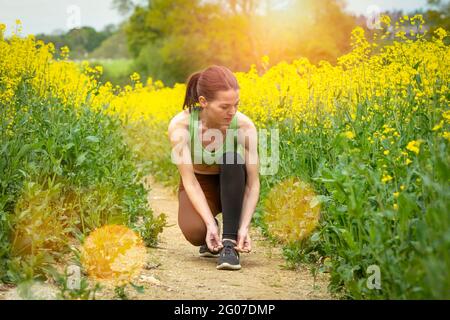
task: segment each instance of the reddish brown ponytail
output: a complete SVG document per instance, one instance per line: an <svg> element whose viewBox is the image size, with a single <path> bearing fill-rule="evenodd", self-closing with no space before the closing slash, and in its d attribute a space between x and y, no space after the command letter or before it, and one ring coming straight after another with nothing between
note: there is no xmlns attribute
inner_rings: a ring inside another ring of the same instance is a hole
<svg viewBox="0 0 450 320"><path fill-rule="evenodd" d="M190 76L188 80L186 92L185 99L183 106L184 110L187 106L191 111L191 108L197 104L198 100L199 97L197 87L198 89L198 81L202 73L203 72L196 72Z"/></svg>
<svg viewBox="0 0 450 320"><path fill-rule="evenodd" d="M208 100L214 100L216 91L226 91L231 89L238 90L240 89L237 80L232 72L228 68L221 66L213 65L203 71L196 72L190 75L187 82L187 86L185 98L182 109L189 108L189 112L199 101L199 97L203 96Z"/></svg>

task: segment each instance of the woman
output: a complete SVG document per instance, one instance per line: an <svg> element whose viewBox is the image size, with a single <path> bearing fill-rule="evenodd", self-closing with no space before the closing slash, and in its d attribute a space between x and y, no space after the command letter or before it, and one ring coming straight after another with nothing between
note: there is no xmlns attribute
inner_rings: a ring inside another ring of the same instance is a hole
<svg viewBox="0 0 450 320"><path fill-rule="evenodd" d="M230 70L221 66L211 66L203 71L192 74L188 80L183 110L170 121L168 133L172 146L172 161L177 164L180 175L178 194L179 203L178 224L186 239L195 246L200 246L200 255L214 257L219 256L217 269L240 270L239 252L251 252L251 240L249 234L250 223L259 198L259 165L256 127L249 118L237 110L239 102L239 88L237 80ZM222 211L223 225L222 240L219 235L218 223L215 217Z"/></svg>

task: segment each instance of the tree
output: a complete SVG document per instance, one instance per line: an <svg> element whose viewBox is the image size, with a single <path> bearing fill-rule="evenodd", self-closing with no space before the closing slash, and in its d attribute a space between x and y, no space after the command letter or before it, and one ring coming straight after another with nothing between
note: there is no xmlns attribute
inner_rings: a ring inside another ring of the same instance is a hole
<svg viewBox="0 0 450 320"><path fill-rule="evenodd" d="M171 84L175 82L183 82L190 73L212 64L224 64L237 71L245 65L247 69L255 59L249 38L245 31L249 28L244 19L225 11L218 1L183 0L154 0L148 2L148 7L137 6L126 27L130 50L137 60L137 64L144 73L160 78Z"/></svg>
<svg viewBox="0 0 450 320"><path fill-rule="evenodd" d="M64 46L68 46L71 51L71 57L75 59L81 59L86 58L88 54L92 52L101 45L102 42L116 32L116 27L112 25L107 25L104 30L98 32L93 27L84 27L73 29L65 33L51 35L39 34L35 35L37 39L42 40L47 43L50 42L54 43L56 48L59 49Z"/></svg>
<svg viewBox="0 0 450 320"><path fill-rule="evenodd" d="M113 0L112 5L112 7L116 9L117 11L123 15L125 15L131 12L135 9L136 5L142 2L143 1L124 0Z"/></svg>
<svg viewBox="0 0 450 320"><path fill-rule="evenodd" d="M235 71L248 71L251 65L256 64L262 72L260 60L262 56L268 54L273 63L285 60L291 60L304 56L315 62L324 59L332 61L350 49L350 33L355 24L354 18L343 11L343 1L331 0L291 0L284 7L278 8L280 1L268 0L148 0L146 5L136 5L126 27L129 48L136 60L136 65L144 74L159 78L168 83L184 82L189 73L213 64L223 64Z"/></svg>
<svg viewBox="0 0 450 320"><path fill-rule="evenodd" d="M424 15L425 22L430 26L430 34L432 34L437 28L441 27L448 31L450 30L450 1L432 0L428 0L428 4L432 7L426 11Z"/></svg>

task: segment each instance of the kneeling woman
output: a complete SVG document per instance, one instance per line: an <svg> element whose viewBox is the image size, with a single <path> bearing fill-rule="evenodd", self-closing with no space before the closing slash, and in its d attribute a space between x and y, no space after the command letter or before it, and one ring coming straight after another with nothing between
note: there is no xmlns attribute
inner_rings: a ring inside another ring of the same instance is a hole
<svg viewBox="0 0 450 320"><path fill-rule="evenodd" d="M237 80L230 70L221 66L211 66L203 71L192 74L189 78L182 112L178 113L169 123L168 133L172 146L172 161L177 165L180 175L178 194L179 203L178 224L186 239L195 246L200 246L200 256L218 256L217 269L240 270L239 252L251 252L251 240L249 234L251 220L259 198L260 185L259 180L259 165L256 127L249 118L237 110L239 102L239 88ZM217 219L215 217L222 212L223 224L222 238L220 237Z"/></svg>

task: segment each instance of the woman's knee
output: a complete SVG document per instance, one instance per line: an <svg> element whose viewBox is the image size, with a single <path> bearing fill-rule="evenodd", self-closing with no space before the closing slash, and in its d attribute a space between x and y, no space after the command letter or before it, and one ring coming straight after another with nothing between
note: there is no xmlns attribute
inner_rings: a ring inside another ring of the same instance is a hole
<svg viewBox="0 0 450 320"><path fill-rule="evenodd" d="M182 229L182 232L186 240L195 246L200 246L206 243L206 233L202 230L190 230Z"/></svg>
<svg viewBox="0 0 450 320"><path fill-rule="evenodd" d="M205 243L206 233L206 227L205 227L198 225L193 225L191 221L191 223L187 222L183 223L179 218L178 222L180 229L182 232L187 241L194 245L195 246L199 246L204 244Z"/></svg>

